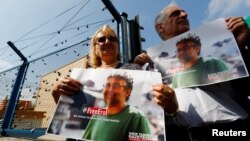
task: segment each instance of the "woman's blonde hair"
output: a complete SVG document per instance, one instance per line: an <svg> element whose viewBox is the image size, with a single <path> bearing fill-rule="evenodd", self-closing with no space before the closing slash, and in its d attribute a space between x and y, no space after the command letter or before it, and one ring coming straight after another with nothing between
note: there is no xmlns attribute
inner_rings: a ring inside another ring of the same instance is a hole
<svg viewBox="0 0 250 141"><path fill-rule="evenodd" d="M89 57L89 61L88 61L91 67L97 67L101 66L101 58L98 56L97 55L95 52L96 48L97 34L101 32L105 34L105 35L109 35L113 36L117 38L117 42L118 40L118 38L115 32L110 26L105 24L102 28L96 31L95 33L92 37L91 41ZM118 61L120 58L119 56L120 56L118 53Z"/></svg>

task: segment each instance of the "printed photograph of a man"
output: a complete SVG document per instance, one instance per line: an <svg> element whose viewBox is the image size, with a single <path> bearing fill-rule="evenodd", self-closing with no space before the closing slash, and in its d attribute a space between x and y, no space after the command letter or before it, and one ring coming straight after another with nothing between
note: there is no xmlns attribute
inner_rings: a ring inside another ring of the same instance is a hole
<svg viewBox="0 0 250 141"><path fill-rule="evenodd" d="M154 63L155 69L162 73L163 81L168 84L173 88L181 88L214 84L215 83L219 83L248 76L249 75L237 44L235 39L233 35L227 28L225 21L222 19L217 19L201 26L197 28L181 34L165 41L152 47L147 49L147 53L150 57Z"/></svg>
<svg viewBox="0 0 250 141"><path fill-rule="evenodd" d="M151 130L149 126L149 122L145 116L142 111L126 103L130 96L133 89L133 78L130 78L127 74L120 75L122 74L113 74L107 77L107 81L104 85L103 93L105 102L107 107L107 116L93 115L83 135L83 139L87 139L97 141L107 140L112 141L128 141L129 133L135 133L150 134Z"/></svg>
<svg viewBox="0 0 250 141"><path fill-rule="evenodd" d="M127 141L131 140L158 141L165 141L164 111L154 100L152 93L152 85L155 84L162 83L162 78L159 72L137 70L115 69L90 69L74 68L71 73L70 77L79 81L83 86L79 93L75 94L79 96L75 96L73 100L71 97L62 95L59 100L56 110L51 122L50 127L47 133L54 134L70 138L81 140L101 141L105 140L112 141ZM73 128L68 129L69 126Z"/></svg>
<svg viewBox="0 0 250 141"><path fill-rule="evenodd" d="M195 34L188 34L187 36L180 39L176 44L176 55L180 62L183 67L183 71L176 73L173 77L172 87L175 88L189 86L203 84L214 82L220 80L219 78L215 79L210 79L209 76L214 74L223 72L224 71L228 71L229 69L225 62L222 60L216 58L212 58L205 60L200 54L202 47L200 37ZM223 76L222 74L221 79L226 79L226 77L231 77L229 76Z"/></svg>

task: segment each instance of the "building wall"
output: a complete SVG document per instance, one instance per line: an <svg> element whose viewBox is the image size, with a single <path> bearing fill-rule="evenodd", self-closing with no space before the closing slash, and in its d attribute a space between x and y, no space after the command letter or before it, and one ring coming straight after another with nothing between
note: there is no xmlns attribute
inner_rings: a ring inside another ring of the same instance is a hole
<svg viewBox="0 0 250 141"><path fill-rule="evenodd" d="M0 110L5 110L8 102L7 96L5 99L0 102Z"/></svg>
<svg viewBox="0 0 250 141"><path fill-rule="evenodd" d="M15 118L14 123L13 121L12 127L16 129L31 129L41 127L42 123L42 122L41 118L36 118L38 119L32 118Z"/></svg>
<svg viewBox="0 0 250 141"><path fill-rule="evenodd" d="M15 116L14 120L12 124L12 127L18 129L25 129L40 128L42 124L42 119L45 118L45 112L39 111L27 110L23 110L17 109L15 112ZM0 110L0 118L3 118L5 110Z"/></svg>
<svg viewBox="0 0 250 141"><path fill-rule="evenodd" d="M26 100L19 100L19 102L18 102L16 110L31 110L32 108L32 101ZM8 102L8 99L7 98L3 100L0 102L0 110L5 110Z"/></svg>

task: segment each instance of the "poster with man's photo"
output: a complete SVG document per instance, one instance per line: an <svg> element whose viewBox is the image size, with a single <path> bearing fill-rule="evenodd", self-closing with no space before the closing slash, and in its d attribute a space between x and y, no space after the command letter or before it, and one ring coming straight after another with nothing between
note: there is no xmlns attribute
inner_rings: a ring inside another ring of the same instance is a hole
<svg viewBox="0 0 250 141"><path fill-rule="evenodd" d="M179 88L203 85L211 84L246 77L249 75L246 68L237 44L233 35L227 28L226 23L224 19L217 19L202 26L193 30L191 30L175 37L165 41L162 43L147 49L147 53L151 58L154 63L155 68L163 74L163 81L172 86L172 88Z"/></svg>
<svg viewBox="0 0 250 141"><path fill-rule="evenodd" d="M99 141L105 140L112 141L165 141L164 112L162 108L155 103L151 90L153 84L157 84L162 83L162 78L160 72L155 72L135 70L115 69L90 69L74 68L70 77L78 80L83 84L83 88L76 94L72 96L61 96L57 104L56 110L48 128L46 133L63 136L66 138Z"/></svg>

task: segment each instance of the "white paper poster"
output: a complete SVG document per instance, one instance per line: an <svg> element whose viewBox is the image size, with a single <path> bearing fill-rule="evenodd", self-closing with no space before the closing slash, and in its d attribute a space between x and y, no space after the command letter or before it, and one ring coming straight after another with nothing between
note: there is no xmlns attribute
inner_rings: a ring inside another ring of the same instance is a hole
<svg viewBox="0 0 250 141"><path fill-rule="evenodd" d="M152 85L158 83L162 83L161 74L156 72L133 70L111 69L86 69L74 68L71 74L71 77L80 81L84 85L82 91L79 91L74 97L61 96L57 105L57 108L49 127L46 133L60 135L69 138L91 140L96 141L103 140L116 141L119 137L119 141L165 141L164 114L163 109L153 101L153 98L151 92ZM118 103L122 103L124 100L124 96L129 97L125 99L126 102L125 107ZM131 92L129 88L133 88Z"/></svg>

